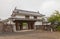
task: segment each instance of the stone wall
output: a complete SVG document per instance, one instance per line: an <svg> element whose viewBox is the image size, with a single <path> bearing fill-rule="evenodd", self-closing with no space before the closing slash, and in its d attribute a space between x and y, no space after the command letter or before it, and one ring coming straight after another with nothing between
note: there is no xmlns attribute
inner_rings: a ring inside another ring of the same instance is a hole
<svg viewBox="0 0 60 39"><path fill-rule="evenodd" d="M43 28L43 26L41 25L36 25L35 28L36 26L36 30L42 30Z"/></svg>
<svg viewBox="0 0 60 39"><path fill-rule="evenodd" d="M4 25L1 21L0 23L0 32L3 32L3 27Z"/></svg>
<svg viewBox="0 0 60 39"><path fill-rule="evenodd" d="M3 28L3 31L6 32L13 32L13 25L9 24L5 24Z"/></svg>

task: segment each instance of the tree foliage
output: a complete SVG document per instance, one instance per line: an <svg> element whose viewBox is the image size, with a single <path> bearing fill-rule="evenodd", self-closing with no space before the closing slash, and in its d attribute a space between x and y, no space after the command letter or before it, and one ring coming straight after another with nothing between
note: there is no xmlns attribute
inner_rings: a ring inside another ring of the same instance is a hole
<svg viewBox="0 0 60 39"><path fill-rule="evenodd" d="M60 22L60 12L56 10L55 9L55 13L51 15L48 19L48 21L52 23L52 24L57 23L59 24Z"/></svg>
<svg viewBox="0 0 60 39"><path fill-rule="evenodd" d="M48 19L49 22L51 22L52 28L53 28L58 31L60 31L60 12L56 10L55 9L55 13L51 15Z"/></svg>

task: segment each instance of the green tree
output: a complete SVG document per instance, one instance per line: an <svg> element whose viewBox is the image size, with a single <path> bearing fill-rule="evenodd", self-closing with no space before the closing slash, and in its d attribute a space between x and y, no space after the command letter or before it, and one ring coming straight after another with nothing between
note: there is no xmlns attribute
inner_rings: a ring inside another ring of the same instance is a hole
<svg viewBox="0 0 60 39"><path fill-rule="evenodd" d="M55 9L55 13L51 15L48 19L49 23L50 21L52 26L51 27L57 30L60 30L60 12L56 10Z"/></svg>
<svg viewBox="0 0 60 39"><path fill-rule="evenodd" d="M55 9L55 13L51 15L48 19L49 22L51 22L51 24L57 23L60 24L60 12L56 10Z"/></svg>

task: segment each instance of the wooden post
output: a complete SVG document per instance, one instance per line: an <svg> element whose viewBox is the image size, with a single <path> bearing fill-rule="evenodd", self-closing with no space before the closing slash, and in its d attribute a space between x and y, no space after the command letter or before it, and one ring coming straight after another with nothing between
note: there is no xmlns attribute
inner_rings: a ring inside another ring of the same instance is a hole
<svg viewBox="0 0 60 39"><path fill-rule="evenodd" d="M15 22L16 28L16 30L19 30L18 26L18 22Z"/></svg>
<svg viewBox="0 0 60 39"><path fill-rule="evenodd" d="M32 28L31 27L31 25L29 21L28 23L28 29Z"/></svg>
<svg viewBox="0 0 60 39"><path fill-rule="evenodd" d="M34 22L31 22L31 29L34 29Z"/></svg>
<svg viewBox="0 0 60 39"><path fill-rule="evenodd" d="M28 29L34 29L34 22L28 22Z"/></svg>
<svg viewBox="0 0 60 39"><path fill-rule="evenodd" d="M20 30L23 30L23 27L21 22L20 25Z"/></svg>

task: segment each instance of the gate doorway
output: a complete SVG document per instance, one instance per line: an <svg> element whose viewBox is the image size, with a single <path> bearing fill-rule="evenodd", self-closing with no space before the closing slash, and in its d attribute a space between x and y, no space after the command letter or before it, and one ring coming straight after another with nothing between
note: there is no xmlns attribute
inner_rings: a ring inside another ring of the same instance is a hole
<svg viewBox="0 0 60 39"><path fill-rule="evenodd" d="M23 27L23 30L27 30L28 28L28 23L24 22L26 23L22 23Z"/></svg>
<svg viewBox="0 0 60 39"><path fill-rule="evenodd" d="M14 23L15 21L16 31L23 30L29 30L34 29L34 25L35 21L25 21L15 20Z"/></svg>

